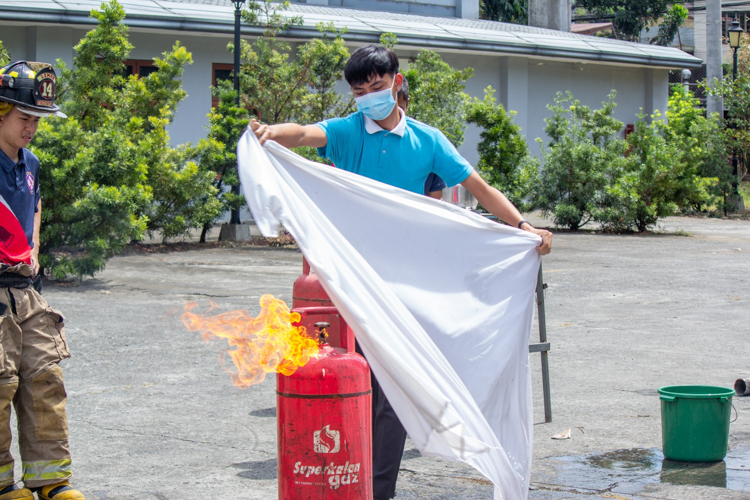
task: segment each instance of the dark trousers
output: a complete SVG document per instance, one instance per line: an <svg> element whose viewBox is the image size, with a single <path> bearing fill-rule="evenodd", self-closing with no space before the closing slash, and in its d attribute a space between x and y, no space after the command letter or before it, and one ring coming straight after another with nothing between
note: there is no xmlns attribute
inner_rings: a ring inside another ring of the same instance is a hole
<svg viewBox="0 0 750 500"><path fill-rule="evenodd" d="M402 457L407 434L374 375L371 373L372 395L372 411L373 435L372 439L373 457L373 487L375 500L386 500L394 497ZM357 343L356 352L363 354Z"/></svg>

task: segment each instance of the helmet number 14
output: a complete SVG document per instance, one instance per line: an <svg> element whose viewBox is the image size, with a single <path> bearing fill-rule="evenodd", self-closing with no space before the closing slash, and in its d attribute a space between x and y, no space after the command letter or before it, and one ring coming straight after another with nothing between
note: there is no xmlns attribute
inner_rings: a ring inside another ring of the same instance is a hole
<svg viewBox="0 0 750 500"><path fill-rule="evenodd" d="M41 96L45 99L53 99L55 94L54 83L51 81L43 81L40 86L40 90Z"/></svg>

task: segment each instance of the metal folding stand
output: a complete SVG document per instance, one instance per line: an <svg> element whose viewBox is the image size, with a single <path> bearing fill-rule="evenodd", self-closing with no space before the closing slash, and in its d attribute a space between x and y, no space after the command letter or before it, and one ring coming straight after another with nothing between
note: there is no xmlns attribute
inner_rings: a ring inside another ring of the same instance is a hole
<svg viewBox="0 0 750 500"><path fill-rule="evenodd" d="M539 352L541 355L542 377L545 420L548 423L552 421L549 371L548 360L548 353L550 349L550 344L547 340L546 323L544 300L544 290L548 287L543 281L542 265L540 264L537 281L536 294L536 299L538 314L539 331L540 343L529 344L529 353Z"/></svg>

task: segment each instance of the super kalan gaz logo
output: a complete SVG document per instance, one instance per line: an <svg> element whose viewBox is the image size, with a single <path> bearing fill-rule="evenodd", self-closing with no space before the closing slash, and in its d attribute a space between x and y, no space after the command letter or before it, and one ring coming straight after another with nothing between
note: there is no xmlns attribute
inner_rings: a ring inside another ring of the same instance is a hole
<svg viewBox="0 0 750 500"><path fill-rule="evenodd" d="M328 466L302 465L302 462L295 462L293 473L308 478L314 477L310 484L324 484L326 483L312 482L319 478L313 476L324 476L327 483L331 489L337 489L341 486L359 483L359 479L360 463L351 464L347 461L343 466L332 461ZM327 454L339 452L341 448L340 439L340 432L335 430L331 430L328 425L322 429L313 433L313 446L315 453Z"/></svg>

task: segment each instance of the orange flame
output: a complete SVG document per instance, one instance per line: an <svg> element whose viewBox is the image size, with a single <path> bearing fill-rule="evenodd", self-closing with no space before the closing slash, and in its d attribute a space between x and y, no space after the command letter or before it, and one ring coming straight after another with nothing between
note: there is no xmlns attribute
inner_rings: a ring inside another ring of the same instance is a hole
<svg viewBox="0 0 750 500"><path fill-rule="evenodd" d="M199 305L195 302L187 303L181 320L190 331L201 331L204 340L215 338L225 338L234 349L227 350L237 369L237 373L230 372L233 382L237 387L244 388L263 382L266 373L278 372L288 376L292 374L318 352L318 341L307 336L305 327L296 327L291 324L300 321L300 314L291 312L285 302L267 293L260 298L261 312L255 319L245 310L233 311L213 316L195 314L190 311ZM211 309L217 306L212 303Z"/></svg>

